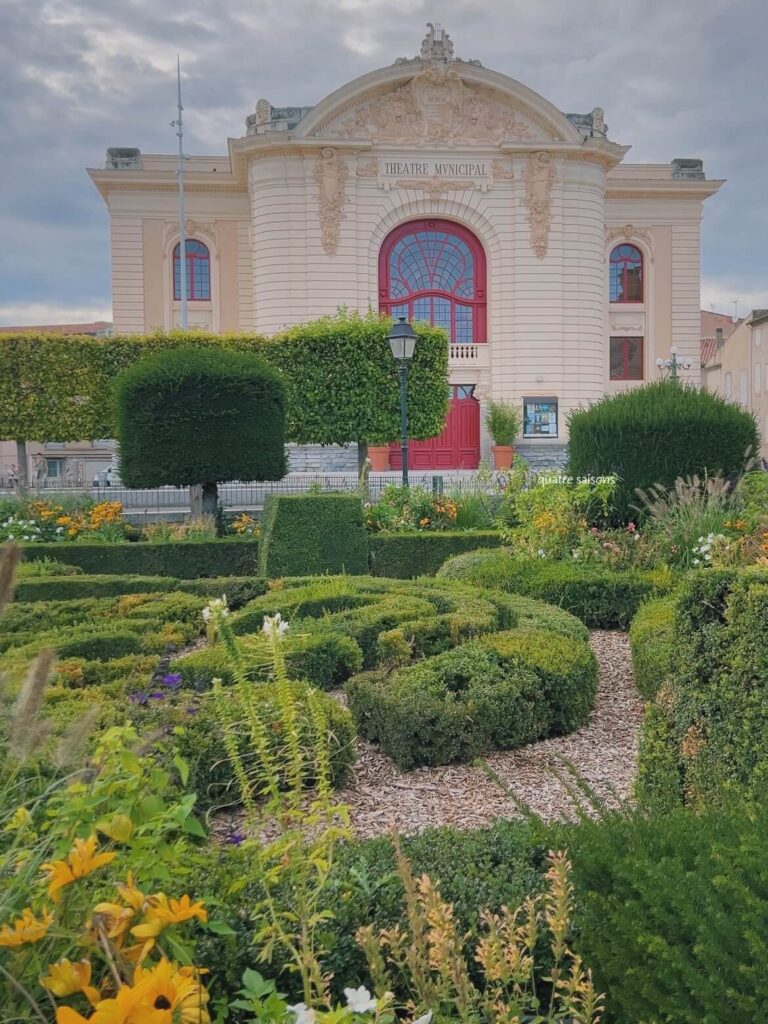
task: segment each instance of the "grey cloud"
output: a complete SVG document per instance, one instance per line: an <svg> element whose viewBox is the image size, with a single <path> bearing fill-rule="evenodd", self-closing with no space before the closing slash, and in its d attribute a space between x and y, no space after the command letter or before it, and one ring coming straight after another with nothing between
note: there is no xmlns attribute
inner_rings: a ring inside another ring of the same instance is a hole
<svg viewBox="0 0 768 1024"><path fill-rule="evenodd" d="M5 140L0 225L0 308L21 303L108 304L107 221L101 200L85 176L84 167L101 164L108 145L136 145L148 152L172 152L175 140L168 124L175 112L175 53L182 55L189 152L225 152L226 136L242 134L244 118L261 95L278 104L312 104L353 77L416 52L433 8L419 0L73 0L0 0L0 136ZM768 293L768 259L763 242L768 224L764 169L768 164L768 136L764 106L768 15L763 0L650 0L638 5L605 0L443 0L439 14L462 57L474 57L540 92L563 110L586 110L603 105L613 138L632 147L629 160L665 162L676 156L702 156L710 175L729 179L721 194L708 202L705 208L703 273L714 295L720 282L740 281L744 294Z"/></svg>

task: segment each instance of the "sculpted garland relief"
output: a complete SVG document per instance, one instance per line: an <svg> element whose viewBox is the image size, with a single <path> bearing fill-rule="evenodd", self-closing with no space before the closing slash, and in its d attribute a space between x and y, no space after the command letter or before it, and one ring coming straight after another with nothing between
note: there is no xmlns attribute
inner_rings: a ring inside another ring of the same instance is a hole
<svg viewBox="0 0 768 1024"><path fill-rule="evenodd" d="M347 169L339 151L326 147L321 150L315 165L314 174L319 189L319 213L321 232L321 243L324 251L329 255L335 255L338 246L340 222L344 215L342 210L345 199L345 186L347 175Z"/></svg>
<svg viewBox="0 0 768 1024"><path fill-rule="evenodd" d="M538 152L529 156L526 172L526 194L525 203L528 209L528 217L530 228L530 244L534 252L540 259L547 255L551 214L551 192L555 177L555 170L549 152Z"/></svg>
<svg viewBox="0 0 768 1024"><path fill-rule="evenodd" d="M432 142L450 144L478 141L535 141L532 128L505 104L496 99L490 92L466 85L455 69L442 63L428 63L408 83L362 104L327 128L319 129L324 136L343 138L365 138L375 142ZM535 132L540 139L543 133Z"/></svg>

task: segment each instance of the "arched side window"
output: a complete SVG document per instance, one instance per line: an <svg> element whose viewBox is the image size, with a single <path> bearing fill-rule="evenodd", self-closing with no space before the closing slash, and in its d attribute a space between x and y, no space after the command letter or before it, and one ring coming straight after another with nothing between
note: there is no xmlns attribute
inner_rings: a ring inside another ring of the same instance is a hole
<svg viewBox="0 0 768 1024"><path fill-rule="evenodd" d="M614 303L629 302L643 302L644 298L643 267L643 255L636 246L629 244L620 244L613 249L610 256L610 302Z"/></svg>
<svg viewBox="0 0 768 1024"><path fill-rule="evenodd" d="M486 264L484 251L478 240L469 230L451 221L429 219L408 222L399 226L389 234L382 245L379 262L380 309L394 317L403 316L412 321L427 321L446 330L452 344L486 343Z"/></svg>
<svg viewBox="0 0 768 1024"><path fill-rule="evenodd" d="M205 243L189 238L185 243L186 279L187 283L187 298L192 301L210 301L211 296L210 281L210 253ZM181 300L180 243L175 246L173 256L174 290L174 301Z"/></svg>

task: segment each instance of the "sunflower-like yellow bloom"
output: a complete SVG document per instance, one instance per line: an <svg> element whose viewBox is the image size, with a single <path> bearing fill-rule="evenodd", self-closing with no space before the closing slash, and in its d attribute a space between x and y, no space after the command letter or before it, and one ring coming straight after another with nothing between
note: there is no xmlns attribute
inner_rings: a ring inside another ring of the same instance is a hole
<svg viewBox="0 0 768 1024"><path fill-rule="evenodd" d="M140 1004L141 995L134 986L122 986L113 998L98 1001L91 1016L87 1018L70 1007L58 1007L56 1014L56 1024L156 1024L157 1019L149 1007L142 1008Z"/></svg>
<svg viewBox="0 0 768 1024"><path fill-rule="evenodd" d="M91 835L87 840L76 839L73 847L66 859L48 863L42 865L42 870L48 874L49 883L48 890L49 896L57 902L60 898L60 889L90 874L95 870L111 862L117 856L115 852L96 853L97 839L95 835Z"/></svg>
<svg viewBox="0 0 768 1024"><path fill-rule="evenodd" d="M207 922L207 914L202 901L193 903L189 896L185 895L178 899L168 899L164 893L159 893L148 897L148 907L142 923L132 928L131 932L135 937L143 939L153 939L163 931L168 926L196 918L202 922Z"/></svg>
<svg viewBox="0 0 768 1024"><path fill-rule="evenodd" d="M210 1018L206 1008L209 997L205 988L200 984L197 971L190 967L179 968L164 958L152 969L137 967L134 978L135 990L140 993L140 1008L153 1016L135 1017L135 1024L210 1024ZM134 1024L134 1017L129 1020Z"/></svg>
<svg viewBox="0 0 768 1024"><path fill-rule="evenodd" d="M7 924L0 928L0 946L13 947L36 942L45 937L53 921L53 915L45 912L40 919L36 918L30 908L25 908L22 912L22 916L14 921L12 926Z"/></svg>
<svg viewBox="0 0 768 1024"><path fill-rule="evenodd" d="M91 965L89 961L83 960L74 963L65 958L49 966L49 973L40 980L41 985L47 989L58 998L62 998L82 992L93 1006L102 999L99 990L91 985Z"/></svg>

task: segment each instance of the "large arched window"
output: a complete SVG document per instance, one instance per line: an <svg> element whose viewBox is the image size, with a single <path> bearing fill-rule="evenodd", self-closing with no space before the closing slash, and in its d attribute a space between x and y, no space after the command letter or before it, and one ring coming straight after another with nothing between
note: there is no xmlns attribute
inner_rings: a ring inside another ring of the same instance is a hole
<svg viewBox="0 0 768 1024"><path fill-rule="evenodd" d="M610 302L614 303L627 302L643 302L643 259L642 254L636 246L629 244L620 244L613 249L610 256Z"/></svg>
<svg viewBox="0 0 768 1024"><path fill-rule="evenodd" d="M484 252L477 238L467 229L451 221L430 219L407 222L394 229L382 244L379 267L380 308L394 317L403 316L412 321L427 321L446 330L453 344L468 344L486 341L486 269Z"/></svg>
<svg viewBox="0 0 768 1024"><path fill-rule="evenodd" d="M210 301L211 296L210 287L210 253L205 243L192 239L185 241L185 252L187 291L187 299L194 301ZM180 243L175 246L173 257L174 279L174 300L178 302L181 298L180 254Z"/></svg>

